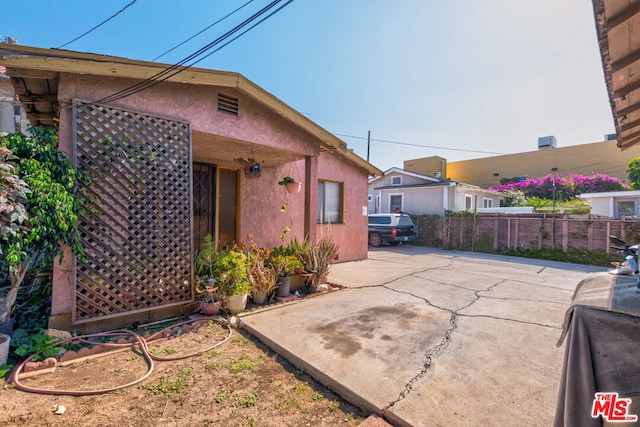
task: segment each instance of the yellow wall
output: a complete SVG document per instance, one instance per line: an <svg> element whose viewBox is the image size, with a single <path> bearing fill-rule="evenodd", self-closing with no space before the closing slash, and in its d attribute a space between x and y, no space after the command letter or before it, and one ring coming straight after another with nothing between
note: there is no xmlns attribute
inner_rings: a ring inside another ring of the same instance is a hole
<svg viewBox="0 0 640 427"><path fill-rule="evenodd" d="M640 157L640 144L622 151L616 146L616 140L557 148L549 148L536 151L446 163L446 177L455 181L479 186L484 188L499 185L500 179L523 176L529 178L545 176L552 173L552 168L558 168L555 173L564 175L571 174L580 174L584 175L603 174L618 178L625 183L629 183L626 171L627 165L633 158ZM433 175L433 166L439 163L441 158L435 156L421 159L405 160L403 169L419 173Z"/></svg>

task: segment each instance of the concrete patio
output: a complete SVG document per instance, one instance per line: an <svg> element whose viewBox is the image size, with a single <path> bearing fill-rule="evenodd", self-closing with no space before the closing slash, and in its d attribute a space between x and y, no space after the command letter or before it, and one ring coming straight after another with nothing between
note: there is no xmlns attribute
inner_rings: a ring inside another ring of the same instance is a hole
<svg viewBox="0 0 640 427"><path fill-rule="evenodd" d="M577 283L591 273L607 269L572 264L407 246L380 248L370 251L368 260L335 264L329 280L348 289L244 315L240 318L243 326L280 354L356 405L382 415L394 425L433 426L476 426L480 425L547 426L553 422L564 350L555 346L560 334L563 317Z"/></svg>

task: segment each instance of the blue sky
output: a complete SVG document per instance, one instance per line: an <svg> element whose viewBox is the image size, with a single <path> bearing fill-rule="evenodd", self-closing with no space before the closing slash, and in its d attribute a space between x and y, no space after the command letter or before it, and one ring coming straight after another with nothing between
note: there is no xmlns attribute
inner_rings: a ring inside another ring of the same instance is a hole
<svg viewBox="0 0 640 427"><path fill-rule="evenodd" d="M591 0L294 0L290 5L220 51L200 62L197 66L240 73L348 143L361 157L366 158L366 131L371 131L371 162L379 168L402 167L403 160L437 155L452 161L482 157L496 153L511 153L536 150L538 136L555 135L559 147L600 141L614 129L599 55ZM170 49L249 0L139 0L115 18L65 49L149 60ZM48 48L60 46L95 26L131 2L127 0L96 1L0 0L0 35L11 36L24 45ZM172 64L195 52L266 4L269 0L255 0L239 12L158 61Z"/></svg>

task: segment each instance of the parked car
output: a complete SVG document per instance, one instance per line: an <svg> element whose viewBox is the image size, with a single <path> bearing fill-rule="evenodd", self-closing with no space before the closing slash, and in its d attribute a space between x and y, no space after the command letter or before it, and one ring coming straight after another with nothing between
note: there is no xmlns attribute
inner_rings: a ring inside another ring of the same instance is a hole
<svg viewBox="0 0 640 427"><path fill-rule="evenodd" d="M402 242L412 241L416 239L416 234L415 227L411 219L407 214L395 213L381 213L379 214L370 214L368 217L368 241L371 246L378 247L384 242L388 243L395 246Z"/></svg>

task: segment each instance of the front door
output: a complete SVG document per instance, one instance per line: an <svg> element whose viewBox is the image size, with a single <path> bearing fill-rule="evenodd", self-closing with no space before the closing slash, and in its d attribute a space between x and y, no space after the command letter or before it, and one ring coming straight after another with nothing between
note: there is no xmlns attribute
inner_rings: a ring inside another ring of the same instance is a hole
<svg viewBox="0 0 640 427"><path fill-rule="evenodd" d="M193 207L194 245L196 252L200 249L204 241L205 236L209 234L222 246L235 242L237 238L237 171L228 169L220 168L213 164L193 163Z"/></svg>

